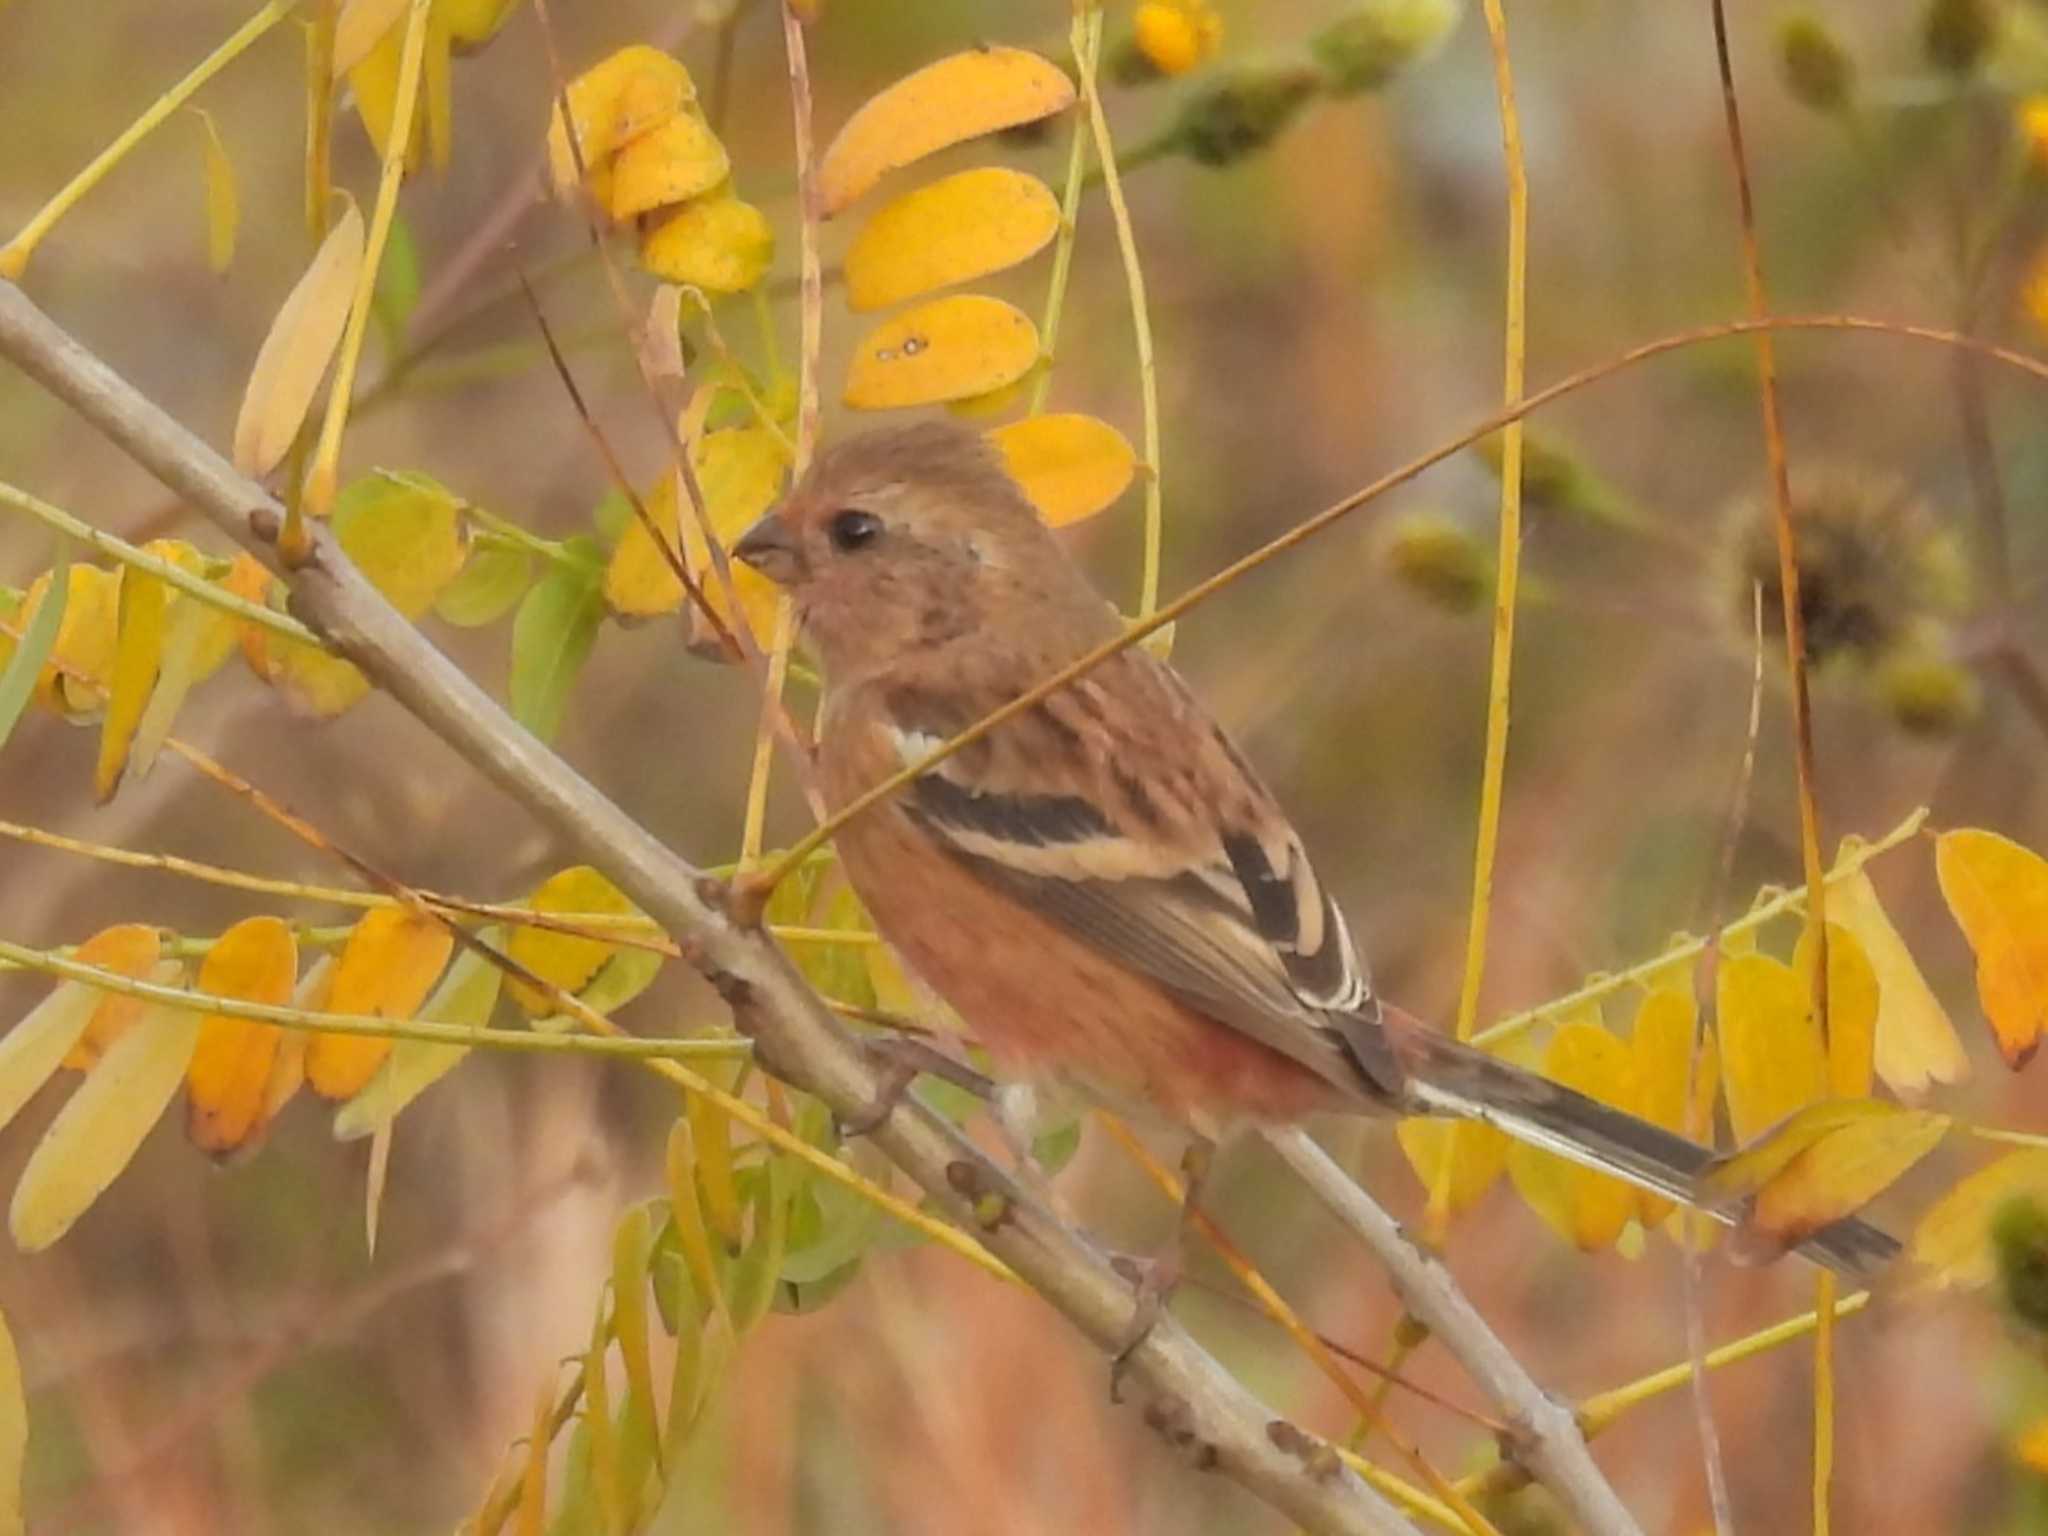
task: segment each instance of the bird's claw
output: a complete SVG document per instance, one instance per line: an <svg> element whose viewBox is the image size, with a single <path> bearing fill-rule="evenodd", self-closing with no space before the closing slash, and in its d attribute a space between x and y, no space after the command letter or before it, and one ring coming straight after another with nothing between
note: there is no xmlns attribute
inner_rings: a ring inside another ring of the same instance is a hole
<svg viewBox="0 0 2048 1536"><path fill-rule="evenodd" d="M1111 1260L1112 1268L1134 1284L1134 1304L1130 1323L1110 1362L1109 1392L1112 1403L1122 1402L1122 1380L1134 1356L1156 1328L1181 1278L1182 1264L1178 1251L1150 1258L1120 1255Z"/></svg>

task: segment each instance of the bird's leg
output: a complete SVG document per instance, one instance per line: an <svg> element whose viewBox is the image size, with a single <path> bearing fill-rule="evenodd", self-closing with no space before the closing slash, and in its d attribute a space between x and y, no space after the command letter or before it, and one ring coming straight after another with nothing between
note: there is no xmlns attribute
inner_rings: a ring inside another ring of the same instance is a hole
<svg viewBox="0 0 2048 1536"><path fill-rule="evenodd" d="M1132 1357L1157 1325L1182 1276L1194 1216L1214 1160L1215 1142L1199 1135L1189 1142L1182 1155L1183 1189L1173 1236L1166 1251L1147 1260L1122 1256L1114 1262L1116 1268L1134 1281L1134 1308L1126 1336L1111 1360L1110 1391L1112 1401L1121 1401L1121 1378Z"/></svg>
<svg viewBox="0 0 2048 1536"><path fill-rule="evenodd" d="M889 1118L917 1076L924 1073L939 1077L982 1099L993 1099L998 1091L992 1081L925 1040L912 1035L900 1034L871 1037L864 1041L868 1053L879 1062L877 1089L868 1107L850 1119L839 1122L842 1136L855 1137L867 1134Z"/></svg>

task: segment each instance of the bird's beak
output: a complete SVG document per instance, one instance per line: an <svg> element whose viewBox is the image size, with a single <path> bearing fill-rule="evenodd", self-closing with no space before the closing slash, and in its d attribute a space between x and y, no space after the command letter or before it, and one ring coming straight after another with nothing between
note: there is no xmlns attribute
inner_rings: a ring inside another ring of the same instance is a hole
<svg viewBox="0 0 2048 1536"><path fill-rule="evenodd" d="M787 526L776 512L770 512L758 520L733 547L732 552L739 559L779 585L788 585L801 576L803 563L797 546Z"/></svg>

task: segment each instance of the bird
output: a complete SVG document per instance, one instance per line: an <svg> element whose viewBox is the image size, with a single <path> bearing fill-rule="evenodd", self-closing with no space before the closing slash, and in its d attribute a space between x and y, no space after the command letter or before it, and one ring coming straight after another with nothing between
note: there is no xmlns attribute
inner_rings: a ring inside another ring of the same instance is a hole
<svg viewBox="0 0 2048 1536"><path fill-rule="evenodd" d="M1131 645L854 815L835 838L842 869L887 943L969 1026L1003 1079L1073 1088L1090 1100L1189 1133L1189 1209L1213 1144L1240 1125L1291 1125L1319 1114L1471 1119L1684 1204L1711 1209L1700 1182L1716 1158L1708 1148L1460 1042L1379 996L1338 905L1314 871L1302 840L1248 759L1168 662ZM823 798L835 811L1126 629L1123 618L1068 554L984 436L946 420L868 429L826 447L784 499L734 542L732 554L785 590L824 680L814 728ZM1893 1237L1848 1217L1809 1236L1803 1253L1857 1280L1883 1269L1899 1250Z"/></svg>

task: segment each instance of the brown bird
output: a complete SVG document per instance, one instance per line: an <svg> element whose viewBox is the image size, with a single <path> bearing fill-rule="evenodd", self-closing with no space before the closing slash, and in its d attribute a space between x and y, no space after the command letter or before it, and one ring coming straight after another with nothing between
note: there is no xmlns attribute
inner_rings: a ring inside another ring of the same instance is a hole
<svg viewBox="0 0 2048 1536"><path fill-rule="evenodd" d="M1299 837L1251 766L1171 667L1137 648L1124 650L856 817L837 837L844 869L881 931L918 976L962 1015L1005 1075L1072 1083L1099 1102L1164 1116L1207 1144L1237 1123L1291 1123L1318 1112L1465 1117L1686 1204L1698 1204L1707 1149L1447 1037L1383 1002ZM979 435L939 421L864 433L827 450L787 499L743 536L734 553L788 590L828 682L817 724L826 799L837 808L1122 630L1120 615L1092 588ZM1897 1253L1895 1240L1859 1220L1842 1220L1803 1244L1811 1258L1853 1276L1868 1275Z"/></svg>

